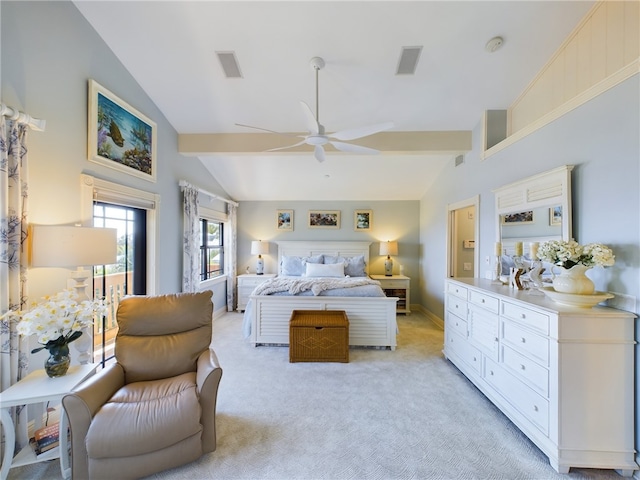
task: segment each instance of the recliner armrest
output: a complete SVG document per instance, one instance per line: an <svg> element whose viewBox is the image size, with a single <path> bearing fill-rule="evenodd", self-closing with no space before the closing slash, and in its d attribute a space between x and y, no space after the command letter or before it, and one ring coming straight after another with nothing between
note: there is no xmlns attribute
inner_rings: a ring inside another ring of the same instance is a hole
<svg viewBox="0 0 640 480"><path fill-rule="evenodd" d="M215 417L218 388L222 374L222 370L220 366L216 355L213 349L209 348L200 355L198 359L196 376L197 390L200 397L200 403L202 407L201 419L201 423L203 427L202 437L203 453L214 452L216 448L216 438Z"/></svg>
<svg viewBox="0 0 640 480"><path fill-rule="evenodd" d="M84 382L70 393L63 397L62 404L66 414L71 435L72 455L71 461L73 478L88 478L88 459L84 441L93 417L98 410L111 398L116 391L124 385L124 370L118 363L109 366Z"/></svg>

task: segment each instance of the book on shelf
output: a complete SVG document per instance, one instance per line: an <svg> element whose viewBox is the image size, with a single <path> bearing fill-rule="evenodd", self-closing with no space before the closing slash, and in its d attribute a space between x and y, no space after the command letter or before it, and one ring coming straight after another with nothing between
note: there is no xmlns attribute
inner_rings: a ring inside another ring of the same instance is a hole
<svg viewBox="0 0 640 480"><path fill-rule="evenodd" d="M35 431L34 436L30 439L30 443L37 456L47 452L55 447L59 446L59 423L54 423L54 424L46 426Z"/></svg>

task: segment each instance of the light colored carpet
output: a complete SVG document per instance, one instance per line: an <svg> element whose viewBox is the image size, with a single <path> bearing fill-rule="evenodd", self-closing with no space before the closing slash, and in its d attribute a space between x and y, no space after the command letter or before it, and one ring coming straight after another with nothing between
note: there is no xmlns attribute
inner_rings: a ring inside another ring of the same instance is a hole
<svg viewBox="0 0 640 480"><path fill-rule="evenodd" d="M558 475L550 466L546 457L450 363L442 357L443 332L419 312L408 316L399 315L398 350L350 349L350 363L289 363L287 347L251 347L241 336L241 314L227 314L215 322L213 343L224 371L220 387L217 413L218 425L218 450L191 464L154 475L151 479L444 479L517 479L620 478L614 471L572 469L569 475ZM60 475L58 460L10 470L9 479L59 479Z"/></svg>

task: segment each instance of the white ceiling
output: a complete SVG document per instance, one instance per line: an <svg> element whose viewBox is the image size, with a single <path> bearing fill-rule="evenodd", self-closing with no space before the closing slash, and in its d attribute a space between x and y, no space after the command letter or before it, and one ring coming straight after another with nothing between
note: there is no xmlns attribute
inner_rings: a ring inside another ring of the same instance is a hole
<svg viewBox="0 0 640 480"><path fill-rule="evenodd" d="M122 2L81 0L74 3L180 134L245 133L253 131L234 125L239 122L281 132L304 132L305 126L298 102L303 101L315 109L315 74L308 61L315 56L323 57L327 65L320 73L320 120L329 132L390 121L395 123L392 132L474 130L486 109L507 109L593 5L594 1L408 1L340 1L254 1L134 1ZM317 163L312 154L272 153L219 154L211 152L198 158L234 200L413 200L421 198L437 173L460 152L402 155L387 153L380 155L328 154L325 163ZM415 75L395 75L402 46L424 46ZM243 77L239 79L225 79L215 51L235 51ZM504 37L504 47L492 54L483 49L488 40L497 35ZM198 161L194 156L179 161ZM135 98L126 100L135 107Z"/></svg>

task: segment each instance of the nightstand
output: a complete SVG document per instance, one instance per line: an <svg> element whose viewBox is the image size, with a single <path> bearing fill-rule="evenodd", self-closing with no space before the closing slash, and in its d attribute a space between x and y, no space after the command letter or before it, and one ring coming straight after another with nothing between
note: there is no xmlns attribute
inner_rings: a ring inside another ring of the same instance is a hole
<svg viewBox="0 0 640 480"><path fill-rule="evenodd" d="M380 275L370 275L371 278L380 282L381 286L387 297L398 297L399 299L396 305L397 313L401 313L410 314L410 278L403 275L394 275L390 276Z"/></svg>
<svg viewBox="0 0 640 480"><path fill-rule="evenodd" d="M70 472L69 459L67 451L67 421L62 406L60 412L60 446L37 457L28 441L27 425L23 426L16 432L10 412L11 407L26 405L40 404L40 408L35 408L37 414L34 420L34 430L41 427L44 410L44 404L48 401L60 401L64 395L72 391L75 387L94 374L99 364L72 365L67 374L61 377L49 378L43 369L34 371L24 378L4 391L0 396L0 411L3 431L5 436L5 449L0 472L0 478L3 480L8 476L9 468L60 458L60 466L63 478L70 478ZM16 435L22 448L14 458L14 450Z"/></svg>
<svg viewBox="0 0 640 480"><path fill-rule="evenodd" d="M254 274L243 274L237 276L237 290L238 302L237 311L244 311L249 300L250 295L257 286L266 281L275 277L276 277L276 274L264 274L260 275Z"/></svg>

